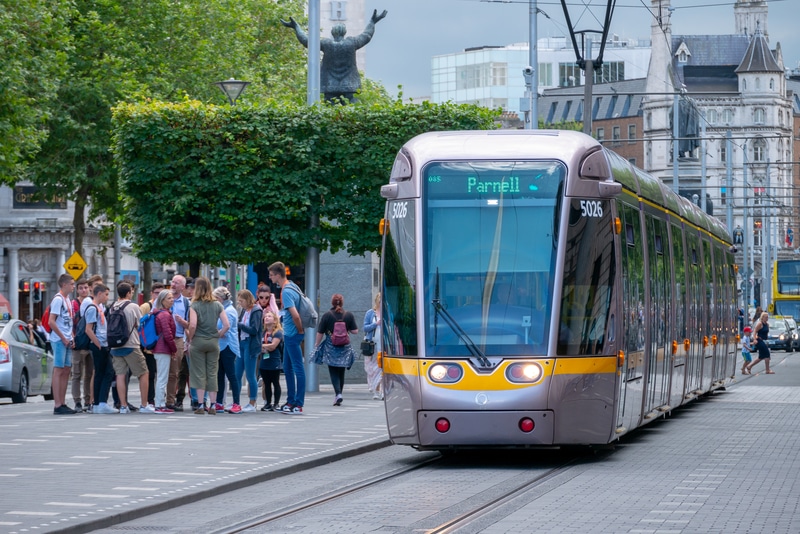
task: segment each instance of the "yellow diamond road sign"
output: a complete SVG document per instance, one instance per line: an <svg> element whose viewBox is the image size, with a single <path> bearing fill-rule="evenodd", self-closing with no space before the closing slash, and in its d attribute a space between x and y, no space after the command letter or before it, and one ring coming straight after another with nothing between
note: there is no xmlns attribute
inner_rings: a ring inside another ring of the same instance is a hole
<svg viewBox="0 0 800 534"><path fill-rule="evenodd" d="M76 281L80 277L87 267L86 263L78 252L76 250L70 257L63 266L68 274L70 274Z"/></svg>

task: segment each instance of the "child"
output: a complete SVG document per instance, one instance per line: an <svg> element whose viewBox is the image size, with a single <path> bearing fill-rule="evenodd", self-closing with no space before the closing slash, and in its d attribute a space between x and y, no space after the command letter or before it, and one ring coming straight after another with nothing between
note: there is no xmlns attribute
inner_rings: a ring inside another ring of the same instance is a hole
<svg viewBox="0 0 800 534"><path fill-rule="evenodd" d="M747 367L752 360L750 352L752 349L750 335L752 331L751 327L747 326L743 330L744 335L741 340L741 351L744 362L741 371L742 374L751 374L747 369Z"/></svg>

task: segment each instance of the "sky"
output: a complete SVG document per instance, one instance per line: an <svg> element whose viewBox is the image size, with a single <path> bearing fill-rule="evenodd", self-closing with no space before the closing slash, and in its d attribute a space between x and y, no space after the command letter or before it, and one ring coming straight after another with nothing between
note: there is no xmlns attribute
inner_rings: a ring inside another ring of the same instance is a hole
<svg viewBox="0 0 800 534"><path fill-rule="evenodd" d="M375 9L388 11L388 16L377 24L373 40L366 47L366 76L381 82L392 95L397 95L397 85L403 85L403 97L430 97L430 78L431 58L436 55L455 53L470 47L527 43L529 34L529 0L365 0L368 16ZM673 0L672 30L674 35L731 34L735 31L733 0ZM768 0L769 11L768 24L770 43L773 48L780 42L786 68L797 68L800 61L800 33L797 29L797 14L800 0ZM650 38L651 0L617 0L609 34L615 33L626 39ZM600 30L607 0L568 0L568 6L573 25L579 29ZM537 0L537 7L549 16L538 15L538 38L565 36L569 34L560 0ZM594 7L587 12L583 8L584 4ZM350 34L363 29L348 28Z"/></svg>

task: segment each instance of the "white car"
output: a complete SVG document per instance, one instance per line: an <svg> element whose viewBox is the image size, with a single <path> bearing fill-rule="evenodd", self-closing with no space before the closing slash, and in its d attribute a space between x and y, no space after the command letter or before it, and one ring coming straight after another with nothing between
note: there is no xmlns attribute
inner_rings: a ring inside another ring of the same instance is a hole
<svg viewBox="0 0 800 534"><path fill-rule="evenodd" d="M44 395L46 400L52 400L52 375L54 359L52 353L47 350L46 345L40 334L32 331L23 321L13 320L0 321L0 397L11 397L14 403L25 403L28 397L34 395Z"/></svg>

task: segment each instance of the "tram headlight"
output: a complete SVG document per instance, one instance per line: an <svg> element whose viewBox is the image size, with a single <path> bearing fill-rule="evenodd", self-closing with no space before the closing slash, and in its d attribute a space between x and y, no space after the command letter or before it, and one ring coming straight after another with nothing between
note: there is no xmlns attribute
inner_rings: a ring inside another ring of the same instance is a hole
<svg viewBox="0 0 800 534"><path fill-rule="evenodd" d="M429 376L432 381L436 383L455 383L461 379L463 375L463 371L460 365L455 363L438 363L429 368Z"/></svg>
<svg viewBox="0 0 800 534"><path fill-rule="evenodd" d="M543 375L543 369L538 363L526 362L510 364L506 370L506 377L510 382L517 383L533 383L538 381Z"/></svg>

